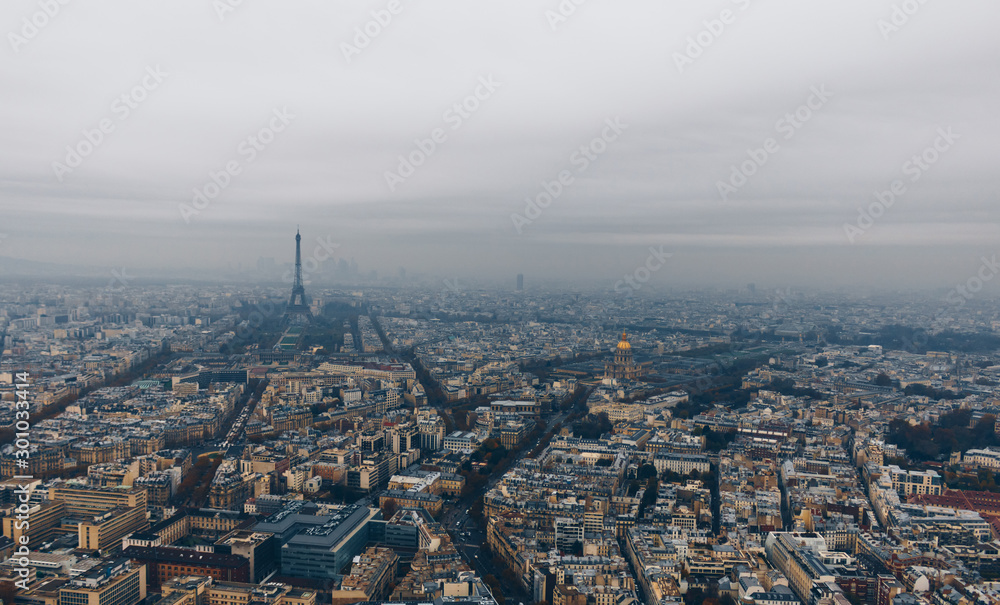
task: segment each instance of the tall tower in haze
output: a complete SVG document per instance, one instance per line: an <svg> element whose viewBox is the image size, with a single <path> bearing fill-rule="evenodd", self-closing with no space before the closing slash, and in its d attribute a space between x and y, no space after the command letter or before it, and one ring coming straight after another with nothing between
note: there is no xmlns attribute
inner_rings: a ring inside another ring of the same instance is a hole
<svg viewBox="0 0 1000 605"><path fill-rule="evenodd" d="M302 281L301 262L301 236L297 228L295 239L296 244L295 255L295 266L293 287L287 311L289 314L294 313L299 313L308 315L310 313L304 290L304 286Z"/></svg>
<svg viewBox="0 0 1000 605"><path fill-rule="evenodd" d="M523 274L517 274L516 279L516 290L518 291L522 291L523 289L524 278Z"/></svg>

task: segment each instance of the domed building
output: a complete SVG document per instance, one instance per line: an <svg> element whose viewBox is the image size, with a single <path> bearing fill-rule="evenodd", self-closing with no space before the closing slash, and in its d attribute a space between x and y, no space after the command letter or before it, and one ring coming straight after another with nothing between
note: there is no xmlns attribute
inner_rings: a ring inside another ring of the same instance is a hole
<svg viewBox="0 0 1000 605"><path fill-rule="evenodd" d="M605 377L618 380L637 380L640 376L640 368L635 363L633 358L632 347L628 340L627 334L623 331L620 341L617 346L613 360L606 364Z"/></svg>

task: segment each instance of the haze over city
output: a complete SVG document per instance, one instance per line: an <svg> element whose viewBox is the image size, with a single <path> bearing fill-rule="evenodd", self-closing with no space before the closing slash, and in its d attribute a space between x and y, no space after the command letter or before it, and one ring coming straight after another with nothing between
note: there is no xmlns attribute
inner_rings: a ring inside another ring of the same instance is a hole
<svg viewBox="0 0 1000 605"><path fill-rule="evenodd" d="M708 3L407 2L372 26L379 3L209 3L184 0L166 5L116 1L98 8L72 2L32 30L36 1L9 2L3 10L8 46L0 71L5 88L0 147L0 203L4 208L0 261L4 275L32 273L18 260L67 265L49 272L101 274L122 265L140 277L202 277L253 269L260 257L291 263L290 235L301 224L309 253L317 237L338 243L337 254L381 275L475 276L486 281L509 282L520 271L534 283L611 283L644 262L650 245L674 254L648 287L739 286L751 281L774 286L948 288L993 253L998 220L996 157L999 41L992 33L1000 8L991 2L919 3L903 12L892 3L855 0L818 4L742 1ZM903 186L868 224L876 192L890 192L895 180ZM199 210L197 192L227 183ZM531 210L528 198L548 206ZM239 173L223 174L232 161Z"/></svg>

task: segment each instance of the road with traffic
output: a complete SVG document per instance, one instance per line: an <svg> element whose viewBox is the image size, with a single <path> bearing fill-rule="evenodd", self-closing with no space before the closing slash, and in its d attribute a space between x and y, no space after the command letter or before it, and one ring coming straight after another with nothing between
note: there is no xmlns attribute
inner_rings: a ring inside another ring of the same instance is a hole
<svg viewBox="0 0 1000 605"><path fill-rule="evenodd" d="M500 580L503 570L494 566L490 556L480 554L487 540L484 528L479 526L470 515L471 505L479 500L502 479L503 473L497 472L475 493L461 498L445 510L441 521L450 533L457 548L463 555L473 569L483 577L490 574ZM519 584L504 581L502 590L508 603L530 603L534 602ZM537 446L547 432L543 430L534 440L523 445L516 457L507 468L514 468ZM549 420L548 427L563 423L570 412L564 411Z"/></svg>

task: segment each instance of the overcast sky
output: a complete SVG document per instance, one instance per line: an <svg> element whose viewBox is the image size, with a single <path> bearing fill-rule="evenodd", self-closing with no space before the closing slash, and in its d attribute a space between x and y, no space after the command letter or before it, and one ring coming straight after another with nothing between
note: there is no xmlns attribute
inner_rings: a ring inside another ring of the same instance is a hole
<svg viewBox="0 0 1000 605"><path fill-rule="evenodd" d="M290 261L296 224L301 225L306 256L320 239L337 244L336 255L355 258L363 269L504 277L521 271L533 279L616 279L647 262L650 246L673 253L651 283L867 284L938 287L965 281L997 247L1000 120L1000 4L992 0L839 0L833 3L793 0L576 0L422 0L416 1L102 0L5 0L0 11L0 105L0 257L128 269L138 275L169 267L250 267L262 256ZM525 207L546 189L559 193L540 213ZM899 181L891 206L879 206L873 192L889 191ZM879 218L858 221L858 208L875 204ZM218 195L206 203L195 201L195 189ZM401 156L420 164L410 173Z"/></svg>

